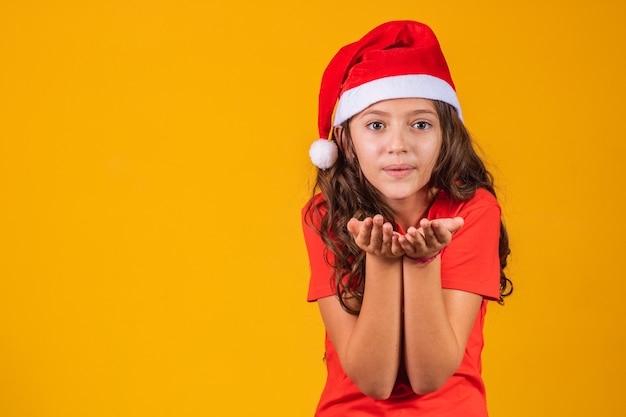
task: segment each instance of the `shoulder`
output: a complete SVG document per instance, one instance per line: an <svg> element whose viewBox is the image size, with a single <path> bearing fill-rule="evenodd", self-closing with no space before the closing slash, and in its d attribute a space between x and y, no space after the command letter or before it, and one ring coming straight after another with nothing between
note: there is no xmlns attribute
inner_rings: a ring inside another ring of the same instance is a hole
<svg viewBox="0 0 626 417"><path fill-rule="evenodd" d="M302 213L304 214L316 208L321 209L326 207L326 198L324 197L322 193L317 193L310 199L306 202L302 208Z"/></svg>
<svg viewBox="0 0 626 417"><path fill-rule="evenodd" d="M301 211L303 224L314 227L319 228L322 218L327 211L327 206L325 197L321 193L317 193L319 194L314 195L310 200L306 202Z"/></svg>
<svg viewBox="0 0 626 417"><path fill-rule="evenodd" d="M322 219L327 211L325 198L320 194L317 194L306 203L302 209L302 221L303 233L309 259L310 275L309 288L307 298L308 301L314 301L334 294L333 286L331 285L332 273L331 263L334 259L332 251L328 250L320 234Z"/></svg>
<svg viewBox="0 0 626 417"><path fill-rule="evenodd" d="M483 188L479 188L476 192L472 198L467 203L472 206L500 206L495 196L490 192Z"/></svg>
<svg viewBox="0 0 626 417"><path fill-rule="evenodd" d="M450 289L455 289L475 293L494 300L499 298L500 273L499 242L501 223L501 210L496 198L488 191L484 189L478 189L472 198L466 201L455 201L443 196L436 201L435 213L437 217L461 217L465 220L463 227L456 232L441 258L442 278L442 287Z"/></svg>
<svg viewBox="0 0 626 417"><path fill-rule="evenodd" d="M479 188L469 200L463 201L458 201L452 200L448 194L444 190L440 190L435 199L429 213L429 217L433 218L452 217L460 216L463 217L469 213L476 210L496 213L500 216L500 206L495 196L484 188Z"/></svg>

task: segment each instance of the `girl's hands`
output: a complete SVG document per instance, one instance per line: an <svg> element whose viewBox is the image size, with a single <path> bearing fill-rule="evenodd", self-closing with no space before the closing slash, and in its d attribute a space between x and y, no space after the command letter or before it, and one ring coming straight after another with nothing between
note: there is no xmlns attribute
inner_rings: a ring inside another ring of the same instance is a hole
<svg viewBox="0 0 626 417"><path fill-rule="evenodd" d="M410 227L405 235L398 236L398 243L406 256L413 258L427 258L433 256L450 243L453 234L463 226L464 222L463 218L459 217L453 218L445 218L432 220L422 219L419 224L420 228Z"/></svg>
<svg viewBox="0 0 626 417"><path fill-rule="evenodd" d="M434 255L450 243L453 234L463 226L464 222L462 217L434 219L434 220L422 219L419 224L419 228L410 227L405 235L394 232L391 223L385 222L382 215L376 215L372 218L368 217L361 221L355 218L350 219L347 225L348 230L354 238L356 243L361 249L370 254L391 258L395 258L405 255L412 258L426 258Z"/></svg>
<svg viewBox="0 0 626 417"><path fill-rule="evenodd" d="M391 258L396 258L404 255L404 251L399 242L399 234L393 231L393 226L388 222L384 222L383 216L379 214L372 218L368 217L361 221L355 218L350 219L347 225L348 230L354 238L356 243L361 249L369 254Z"/></svg>

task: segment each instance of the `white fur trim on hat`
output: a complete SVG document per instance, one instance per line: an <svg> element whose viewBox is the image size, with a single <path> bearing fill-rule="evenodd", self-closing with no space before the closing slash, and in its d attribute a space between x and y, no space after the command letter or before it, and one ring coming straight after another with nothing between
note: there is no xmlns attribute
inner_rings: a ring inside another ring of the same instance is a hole
<svg viewBox="0 0 626 417"><path fill-rule="evenodd" d="M309 151L309 155L314 165L321 169L328 169L334 164L338 156L338 148L334 141L325 139L319 139L312 143Z"/></svg>
<svg viewBox="0 0 626 417"><path fill-rule="evenodd" d="M389 99L408 98L422 98L443 101L455 107L462 121L461 108L455 90L446 81L430 75L422 74L411 74L409 75L392 76L374 80L363 84L346 91L342 94L337 105L333 125L337 126L377 102Z"/></svg>

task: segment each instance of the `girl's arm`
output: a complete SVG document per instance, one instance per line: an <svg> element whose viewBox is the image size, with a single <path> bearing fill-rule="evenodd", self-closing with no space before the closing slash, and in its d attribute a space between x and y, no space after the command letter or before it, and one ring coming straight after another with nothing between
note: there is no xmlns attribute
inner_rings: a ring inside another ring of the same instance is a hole
<svg viewBox="0 0 626 417"><path fill-rule="evenodd" d="M482 296L468 292L441 288L440 267L440 258L439 257L427 264L419 264L407 258L403 261L404 271L404 303L405 357L407 372L412 388L417 394L425 394L439 389L458 368L463 358L467 341L482 302Z"/></svg>
<svg viewBox="0 0 626 417"><path fill-rule="evenodd" d="M383 225L382 217L377 216L373 219L367 219L362 222L351 221L349 228L359 246L366 251L366 283L359 315L355 316L344 311L336 297L326 297L317 301L328 334L336 350L343 369L348 376L364 394L379 399L385 399L391 395L398 373L401 351L401 338L402 268L402 258L392 252L399 249L390 224Z"/></svg>
<svg viewBox="0 0 626 417"><path fill-rule="evenodd" d="M482 302L482 296L464 291L441 289L441 258L437 257L429 262L423 264L404 256L403 263L405 356L407 372L412 388L416 393L423 394L435 391L440 388L459 366L463 358L467 341ZM450 241L454 230L444 227L443 222L437 221L422 221L423 235L413 242L418 251L437 251L446 246ZM408 245L404 242L408 252Z"/></svg>

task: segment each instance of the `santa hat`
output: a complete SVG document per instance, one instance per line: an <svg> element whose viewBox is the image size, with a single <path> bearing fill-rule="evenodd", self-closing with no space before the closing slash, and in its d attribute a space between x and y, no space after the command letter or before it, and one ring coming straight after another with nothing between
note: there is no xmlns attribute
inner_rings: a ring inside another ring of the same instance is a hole
<svg viewBox="0 0 626 417"><path fill-rule="evenodd" d="M309 151L311 159L315 165L322 169L330 168L336 160L338 152L335 143L329 139L332 127L337 126L376 102L388 99L407 98L422 98L442 101L454 106L461 118L461 110L452 79L445 59L436 36L430 28L424 24L412 21L391 21L375 28L358 41L342 48L330 62L323 75L319 96L318 128L321 139L314 142Z"/></svg>

